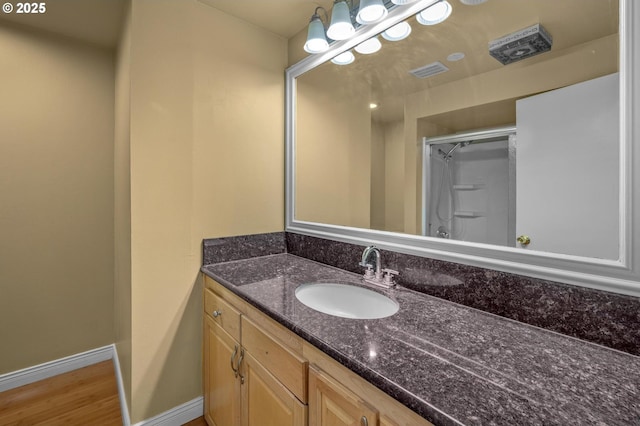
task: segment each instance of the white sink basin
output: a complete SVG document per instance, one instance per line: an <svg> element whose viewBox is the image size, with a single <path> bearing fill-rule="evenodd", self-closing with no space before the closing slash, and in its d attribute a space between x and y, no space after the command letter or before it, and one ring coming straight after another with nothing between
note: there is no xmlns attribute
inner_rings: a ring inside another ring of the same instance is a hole
<svg viewBox="0 0 640 426"><path fill-rule="evenodd" d="M296 298L305 305L320 312L340 317L358 319L374 319L387 317L396 313L400 307L397 302L377 292L364 288L351 285L334 283L310 283L299 286L295 292Z"/></svg>

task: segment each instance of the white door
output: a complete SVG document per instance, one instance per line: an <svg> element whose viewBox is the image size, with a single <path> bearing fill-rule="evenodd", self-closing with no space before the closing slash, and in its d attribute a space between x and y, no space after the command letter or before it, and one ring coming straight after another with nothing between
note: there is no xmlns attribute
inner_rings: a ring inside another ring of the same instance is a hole
<svg viewBox="0 0 640 426"><path fill-rule="evenodd" d="M618 259L619 165L619 74L613 74L516 101L518 142L516 168L517 183L516 206L516 236L527 235L531 241L527 249L608 259Z"/></svg>

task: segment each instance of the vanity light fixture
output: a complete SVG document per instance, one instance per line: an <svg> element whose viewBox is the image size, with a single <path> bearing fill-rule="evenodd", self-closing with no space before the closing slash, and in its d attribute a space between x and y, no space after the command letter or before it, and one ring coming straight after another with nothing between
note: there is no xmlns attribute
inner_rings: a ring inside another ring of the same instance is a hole
<svg viewBox="0 0 640 426"><path fill-rule="evenodd" d="M339 65L347 65L352 63L355 59L355 57L351 51L346 51L336 56L332 59L331 60L332 63Z"/></svg>
<svg viewBox="0 0 640 426"><path fill-rule="evenodd" d="M402 40L409 36L412 30L410 24L406 22L401 22L386 30L382 33L382 37L386 40L391 41L397 41Z"/></svg>
<svg viewBox="0 0 640 426"><path fill-rule="evenodd" d="M435 25L440 23L447 19L450 15L452 11L452 5L445 0L442 0L433 4L416 15L416 18L419 23L423 25Z"/></svg>
<svg viewBox="0 0 640 426"><path fill-rule="evenodd" d="M344 40L349 38L355 33L355 29L352 23L350 15L350 9L346 0L335 0L331 13L331 20L329 28L327 30L326 35L333 40Z"/></svg>
<svg viewBox="0 0 640 426"><path fill-rule="evenodd" d="M391 0L393 4L399 5L403 5L410 4L416 1L417 0Z"/></svg>
<svg viewBox="0 0 640 426"><path fill-rule="evenodd" d="M388 12L382 1L383 0L361 0L359 10L356 19L357 22L364 25L374 23L379 21L383 19L387 16Z"/></svg>
<svg viewBox="0 0 640 426"><path fill-rule="evenodd" d="M381 47L381 43L377 37L375 36L361 43L354 48L358 53L363 54L371 54L379 51Z"/></svg>
<svg viewBox="0 0 640 426"><path fill-rule="evenodd" d="M323 52L329 49L329 45L325 35L325 31L324 24L318 12L320 10L324 11L325 17L327 16L325 8L317 7L311 18L308 28L308 32L307 39L304 45L304 49L306 52L314 54Z"/></svg>

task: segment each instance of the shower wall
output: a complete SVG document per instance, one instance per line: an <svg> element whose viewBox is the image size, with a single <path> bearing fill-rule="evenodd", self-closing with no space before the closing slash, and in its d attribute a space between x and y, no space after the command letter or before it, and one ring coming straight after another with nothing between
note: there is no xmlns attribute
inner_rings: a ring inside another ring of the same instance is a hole
<svg viewBox="0 0 640 426"><path fill-rule="evenodd" d="M432 146L429 166L431 179L426 198L428 202L428 236L438 236L437 231L444 228L451 239L474 242L502 245L513 245L509 238L510 233L509 206L509 159L508 138L499 141L470 144L458 147L451 155L447 163L445 154L453 148L455 144L441 144Z"/></svg>

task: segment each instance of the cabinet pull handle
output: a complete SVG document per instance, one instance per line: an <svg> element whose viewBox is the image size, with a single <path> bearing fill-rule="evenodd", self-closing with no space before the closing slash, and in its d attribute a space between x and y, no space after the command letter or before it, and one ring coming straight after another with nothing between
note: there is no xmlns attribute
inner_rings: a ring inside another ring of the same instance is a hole
<svg viewBox="0 0 640 426"><path fill-rule="evenodd" d="M222 312L218 310L214 310L212 313L212 315L215 319L216 318L222 315Z"/></svg>
<svg viewBox="0 0 640 426"><path fill-rule="evenodd" d="M240 356L237 365L237 374L239 374L241 383L242 384L244 384L245 379L243 375L240 373L239 373L241 364L244 358L244 353L245 355L244 349L241 349L240 354Z"/></svg>
<svg viewBox="0 0 640 426"><path fill-rule="evenodd" d="M369 425L366 416L362 416L361 419L361 426L367 426Z"/></svg>
<svg viewBox="0 0 640 426"><path fill-rule="evenodd" d="M234 345L234 350L231 356L231 360L230 361L232 370L233 370L235 378L237 378L239 373L238 374L238 370L234 367L234 360L238 352L238 345Z"/></svg>

